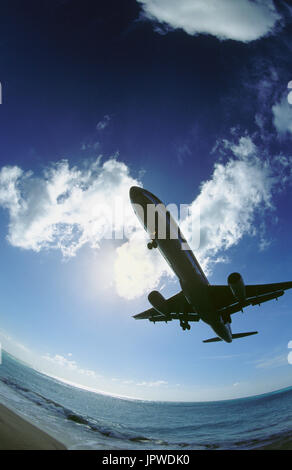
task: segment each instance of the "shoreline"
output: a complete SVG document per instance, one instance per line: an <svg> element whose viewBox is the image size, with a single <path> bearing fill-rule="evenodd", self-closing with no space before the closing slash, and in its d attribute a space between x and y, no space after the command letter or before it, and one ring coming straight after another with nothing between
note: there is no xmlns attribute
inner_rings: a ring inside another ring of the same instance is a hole
<svg viewBox="0 0 292 470"><path fill-rule="evenodd" d="M19 415L6 406L0 403L0 451L3 450L67 450L66 446L46 432L42 430ZM271 443L267 443L251 449L250 450L292 450L292 438L288 438Z"/></svg>
<svg viewBox="0 0 292 470"><path fill-rule="evenodd" d="M0 450L67 450L64 444L63 444L48 434L26 420L1 403L0 405Z"/></svg>

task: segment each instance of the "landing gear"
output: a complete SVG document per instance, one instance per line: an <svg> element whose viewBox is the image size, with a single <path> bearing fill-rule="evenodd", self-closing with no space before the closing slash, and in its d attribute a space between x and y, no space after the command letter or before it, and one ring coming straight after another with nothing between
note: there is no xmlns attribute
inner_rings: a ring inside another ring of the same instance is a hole
<svg viewBox="0 0 292 470"><path fill-rule="evenodd" d="M150 243L149 241L147 245L148 249L157 248L158 245L156 241L154 240L153 239Z"/></svg>
<svg viewBox="0 0 292 470"><path fill-rule="evenodd" d="M187 328L187 330L190 330L191 327L187 321L181 320L180 321L180 325L184 332Z"/></svg>

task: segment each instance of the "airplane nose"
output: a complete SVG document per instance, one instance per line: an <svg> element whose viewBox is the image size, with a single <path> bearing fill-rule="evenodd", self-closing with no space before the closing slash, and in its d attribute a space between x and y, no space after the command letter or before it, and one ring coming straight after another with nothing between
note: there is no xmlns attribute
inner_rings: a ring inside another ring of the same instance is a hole
<svg viewBox="0 0 292 470"><path fill-rule="evenodd" d="M138 201L139 195L141 195L141 188L136 186L132 186L130 189L129 193L130 199L134 203Z"/></svg>

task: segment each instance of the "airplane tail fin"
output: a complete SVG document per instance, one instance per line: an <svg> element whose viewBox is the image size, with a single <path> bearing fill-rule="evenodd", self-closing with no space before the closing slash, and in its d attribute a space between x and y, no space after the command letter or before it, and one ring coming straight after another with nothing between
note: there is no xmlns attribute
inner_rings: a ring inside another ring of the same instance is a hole
<svg viewBox="0 0 292 470"><path fill-rule="evenodd" d="M254 332L250 332L242 333L232 334L232 339L236 339L252 335L259 333L256 331L252 331ZM203 341L204 343L208 343L222 341L222 339L218 337L214 337Z"/></svg>

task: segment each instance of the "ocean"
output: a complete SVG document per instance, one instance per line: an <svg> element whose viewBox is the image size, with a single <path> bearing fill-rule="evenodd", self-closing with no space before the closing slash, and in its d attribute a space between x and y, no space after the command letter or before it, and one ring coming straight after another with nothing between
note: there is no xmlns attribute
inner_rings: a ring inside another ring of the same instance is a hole
<svg viewBox="0 0 292 470"><path fill-rule="evenodd" d="M292 387L268 394L246 398L213 402L156 402L112 397L81 389L62 382L38 372L17 360L3 351L0 369L0 402L13 410L66 445L70 449L101 449L106 450L129 449L158 449L172 450L205 449L255 449L265 445L281 443L292 439Z"/></svg>

